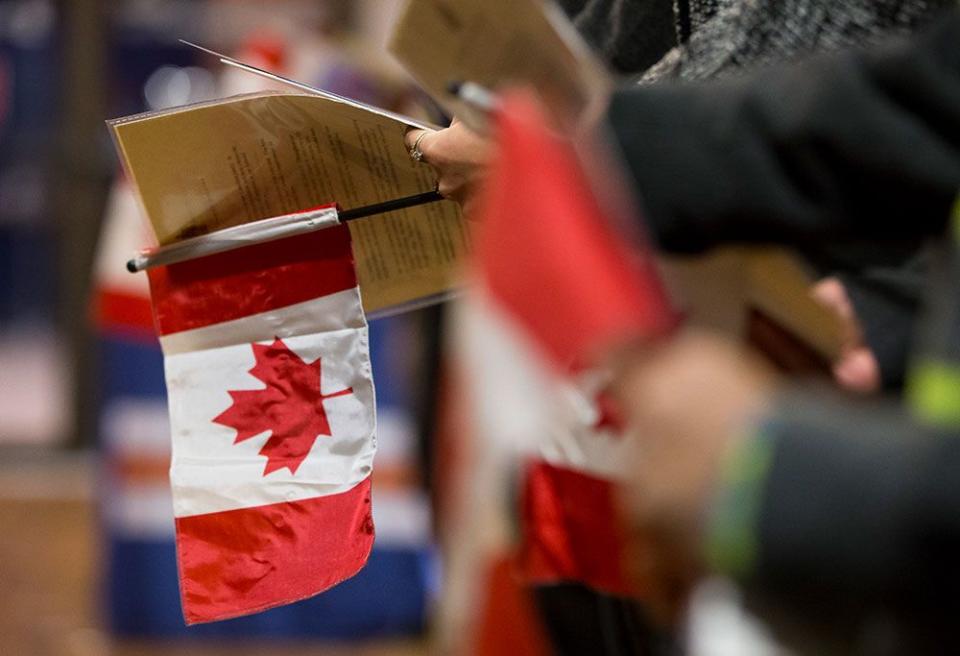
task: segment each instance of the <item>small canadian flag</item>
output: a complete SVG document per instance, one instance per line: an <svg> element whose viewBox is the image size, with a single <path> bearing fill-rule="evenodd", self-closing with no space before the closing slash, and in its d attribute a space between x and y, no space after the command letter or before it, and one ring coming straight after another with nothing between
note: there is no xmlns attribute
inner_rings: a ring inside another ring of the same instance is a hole
<svg viewBox="0 0 960 656"><path fill-rule="evenodd" d="M666 336L680 319L658 274L649 245L638 231L632 200L620 183L618 171L598 145L584 140L579 147L551 132L549 118L539 100L527 90L503 91L495 121L497 150L477 212L473 259L474 281L460 307L461 358L474 377L472 388L476 429L484 438L473 460L501 464L521 455L526 461L520 518L523 541L519 571L531 584L546 585L575 581L616 596L641 594L624 565L626 542L615 502L617 485L628 477L630 442L621 434L616 409L601 393L608 376L596 357L619 343ZM502 452L485 456L483 449Z"/></svg>
<svg viewBox="0 0 960 656"><path fill-rule="evenodd" d="M356 574L365 564L374 540L370 478L375 447L375 405L368 346L368 332L356 280L349 231L343 225L309 234L260 244L151 270L150 279L154 318L164 353L173 446L170 476L173 491L178 565L184 615L188 624L229 618L308 598Z"/></svg>

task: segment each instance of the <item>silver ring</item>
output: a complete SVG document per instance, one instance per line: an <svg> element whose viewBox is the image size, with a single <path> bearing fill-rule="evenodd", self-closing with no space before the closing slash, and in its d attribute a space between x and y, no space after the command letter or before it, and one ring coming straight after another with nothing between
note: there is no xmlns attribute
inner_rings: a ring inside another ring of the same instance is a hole
<svg viewBox="0 0 960 656"><path fill-rule="evenodd" d="M427 132L425 129L417 138L409 152L410 156L414 161L419 162L423 161L423 153L419 148L421 140L426 136Z"/></svg>

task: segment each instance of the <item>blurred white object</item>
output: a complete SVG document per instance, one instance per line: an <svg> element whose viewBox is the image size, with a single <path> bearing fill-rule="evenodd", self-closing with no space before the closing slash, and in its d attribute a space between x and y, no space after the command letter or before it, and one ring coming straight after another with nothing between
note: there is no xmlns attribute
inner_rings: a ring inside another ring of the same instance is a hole
<svg viewBox="0 0 960 656"><path fill-rule="evenodd" d="M62 439L69 419L69 402L68 385L71 375L66 348L50 326L18 323L0 335L0 430L0 443L52 444Z"/></svg>
<svg viewBox="0 0 960 656"><path fill-rule="evenodd" d="M429 544L431 537L431 520L429 502L423 489L414 483L417 474L416 461L416 427L406 411L387 406L377 408L377 452L374 485L377 490L373 509L374 523L377 529L377 544L382 547L399 548L417 548Z"/></svg>
<svg viewBox="0 0 960 656"><path fill-rule="evenodd" d="M193 66L183 67L169 65L160 67L149 76L144 87L144 97L150 110L158 110L212 99L216 97L216 82L212 73L205 69Z"/></svg>
<svg viewBox="0 0 960 656"><path fill-rule="evenodd" d="M688 654L692 656L787 656L791 653L779 646L765 628L743 608L740 594L735 585L725 579L716 578L706 580L699 585L692 596L686 626Z"/></svg>
<svg viewBox="0 0 960 656"><path fill-rule="evenodd" d="M51 0L19 0L15 2L7 2L0 5L0 33L7 40L21 48L37 48L43 46L52 34L57 22L57 11Z"/></svg>

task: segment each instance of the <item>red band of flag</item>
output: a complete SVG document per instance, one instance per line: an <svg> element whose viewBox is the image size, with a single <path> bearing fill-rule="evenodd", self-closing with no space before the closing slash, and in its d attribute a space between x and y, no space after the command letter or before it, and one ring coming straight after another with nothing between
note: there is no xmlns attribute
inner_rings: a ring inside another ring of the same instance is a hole
<svg viewBox="0 0 960 656"><path fill-rule="evenodd" d="M355 575L365 565L374 540L370 482L368 478L347 492L289 503L281 503L176 519L182 601L187 623L215 621L247 614L309 597Z"/></svg>
<svg viewBox="0 0 960 656"><path fill-rule="evenodd" d="M216 254L150 270L151 293L157 330L161 336L242 318L299 303L353 288L357 285L353 262L349 229L345 224L305 234Z"/></svg>

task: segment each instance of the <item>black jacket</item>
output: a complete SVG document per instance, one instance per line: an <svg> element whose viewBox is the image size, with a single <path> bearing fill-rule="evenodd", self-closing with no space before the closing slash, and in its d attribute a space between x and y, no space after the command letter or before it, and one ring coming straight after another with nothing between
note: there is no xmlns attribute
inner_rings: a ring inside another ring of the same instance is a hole
<svg viewBox="0 0 960 656"><path fill-rule="evenodd" d="M758 484L760 507L755 527L756 555L749 569L737 573L768 617L787 618L786 623L831 628L847 647L865 653L950 653L960 604L960 345L960 212L949 229L950 209L960 187L960 15L955 14L918 39L872 53L848 53L768 72L748 80L711 85L629 89L618 92L608 114L646 208L648 227L665 249L692 252L724 242L770 242L813 248L827 239L836 244L893 244L934 238L939 244L928 315L913 361L906 403L864 407L844 399L812 397L804 392L785 395L761 431L773 443L769 469Z"/></svg>
<svg viewBox="0 0 960 656"><path fill-rule="evenodd" d="M825 264L822 270L842 269L846 260L854 273L846 278L855 305L865 324L867 341L879 357L885 383L897 385L902 377L912 313L916 306L917 254L927 236L939 233L950 202L960 184L960 53L956 15L942 19L934 30L910 45L903 43L881 50L818 58L790 68L775 68L752 78L704 84L665 84L621 89L613 99L609 117L642 196L652 232L666 250L696 252L723 241L786 243ZM855 250L865 240L873 242L872 252L884 255L872 263Z"/></svg>
<svg viewBox="0 0 960 656"><path fill-rule="evenodd" d="M954 14L918 40L883 50L814 59L790 68L775 68L749 79L691 85L671 84L623 88L615 94L608 115L643 201L649 226L663 249L694 252L724 241L773 242L804 246L824 240L894 242L941 234L950 205L960 186L960 18Z"/></svg>

